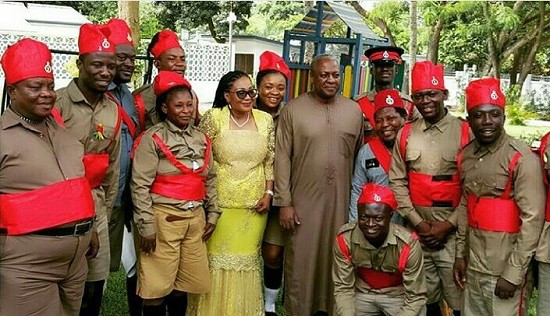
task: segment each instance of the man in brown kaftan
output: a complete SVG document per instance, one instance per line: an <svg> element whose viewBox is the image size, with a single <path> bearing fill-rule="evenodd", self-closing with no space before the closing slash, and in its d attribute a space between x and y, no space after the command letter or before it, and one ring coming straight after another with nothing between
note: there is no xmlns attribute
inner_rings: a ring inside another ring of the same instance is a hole
<svg viewBox="0 0 550 316"><path fill-rule="evenodd" d="M331 278L332 264L332 245L340 226L347 222L347 211L349 204L350 186L355 156L362 145L363 126L362 115L358 106L355 102L339 95L340 77L338 61L327 55L321 55L314 58L311 67L311 74L314 85L313 91L304 94L289 103L282 111L276 138L275 185L274 205L281 207L280 222L286 233L284 272L285 276L285 311L287 315L311 315L317 313L326 314L333 309L334 302L333 287Z"/></svg>

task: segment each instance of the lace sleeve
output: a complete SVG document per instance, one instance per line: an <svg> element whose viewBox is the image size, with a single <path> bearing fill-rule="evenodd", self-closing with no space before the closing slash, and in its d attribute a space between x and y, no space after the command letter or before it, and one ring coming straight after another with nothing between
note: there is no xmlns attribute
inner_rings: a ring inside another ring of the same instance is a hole
<svg viewBox="0 0 550 316"><path fill-rule="evenodd" d="M267 153L264 162L264 167L266 180L274 180L274 168L273 163L274 165L275 145L275 130L273 121L270 116L269 120L266 120L267 128Z"/></svg>
<svg viewBox="0 0 550 316"><path fill-rule="evenodd" d="M202 117L199 125L199 129L204 133L212 140L216 138L219 133L219 125L216 119L216 116L214 112L217 109L210 109L205 112L205 113L203 117Z"/></svg>

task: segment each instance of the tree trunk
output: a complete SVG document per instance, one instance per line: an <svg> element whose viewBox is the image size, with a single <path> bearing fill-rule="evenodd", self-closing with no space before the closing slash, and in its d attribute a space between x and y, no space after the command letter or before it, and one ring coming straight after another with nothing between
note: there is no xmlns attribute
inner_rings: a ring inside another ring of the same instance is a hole
<svg viewBox="0 0 550 316"><path fill-rule="evenodd" d="M500 78L500 55L497 50L495 41L492 29L490 24L490 20L489 3L487 2L482 2L483 9L483 13L488 24L488 28L489 28L487 37L488 41L489 60L491 64L488 72L485 73L488 75L492 75L497 78Z"/></svg>
<svg viewBox="0 0 550 316"><path fill-rule="evenodd" d="M441 35L444 25L443 19L440 17L432 28L431 35L428 48L428 54L427 59L431 61L436 64L438 60L438 54L439 46Z"/></svg>
<svg viewBox="0 0 550 316"><path fill-rule="evenodd" d="M374 19L371 19L370 16L369 12L364 9L359 3L358 1L351 1L346 3L350 4L363 18L370 20L382 31L384 36L388 39L388 45L396 46L395 45L395 39L392 33L387 24L384 20L378 18Z"/></svg>
<svg viewBox="0 0 550 316"><path fill-rule="evenodd" d="M523 49L514 54L512 65L510 72L510 86L517 84L517 75L521 65L522 59L523 53L524 55L524 51Z"/></svg>
<svg viewBox="0 0 550 316"><path fill-rule="evenodd" d="M412 78L412 67L416 61L417 51L417 3L415 0L411 0L409 8L409 18L410 32L409 51L410 57L409 64L408 79ZM409 92L410 83L405 91ZM410 80L407 80L408 84Z"/></svg>
<svg viewBox="0 0 550 316"><path fill-rule="evenodd" d="M118 7L118 13L119 17L127 22L130 29L132 33L132 37L133 41L135 47L138 47L140 42L140 30L139 7L139 1L118 1L117 5Z"/></svg>
<svg viewBox="0 0 550 316"><path fill-rule="evenodd" d="M531 72L535 57L539 49L542 40L542 36L545 28L545 8L546 4L543 2L539 2L540 16L539 24L537 28L538 28L538 33L532 46L530 50L525 50L529 53L526 59L522 64L520 75L518 80L518 84L520 87L520 91L529 73Z"/></svg>

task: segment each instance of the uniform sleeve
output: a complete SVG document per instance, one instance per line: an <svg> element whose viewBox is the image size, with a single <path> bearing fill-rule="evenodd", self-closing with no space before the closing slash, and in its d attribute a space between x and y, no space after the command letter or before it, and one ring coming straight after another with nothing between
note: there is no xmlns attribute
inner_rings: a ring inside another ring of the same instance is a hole
<svg viewBox="0 0 550 316"><path fill-rule="evenodd" d="M342 316L355 316L355 289L354 285L355 281L355 270L353 265L341 252L337 239L336 239L333 246L333 271L332 276L334 284L334 288L335 304L337 315Z"/></svg>
<svg viewBox="0 0 550 316"><path fill-rule="evenodd" d="M454 213L458 214L457 215L456 254L455 252L456 258L461 258L465 259L467 254L466 240L466 236L468 228L468 221L466 192L463 190L460 202Z"/></svg>
<svg viewBox="0 0 550 316"><path fill-rule="evenodd" d="M423 254L420 244L417 240L413 240L410 244L410 251L406 266L403 274L404 295L405 297L403 305L397 315L402 316L414 316L418 315L423 306L427 303L427 289L425 283L425 276Z"/></svg>
<svg viewBox="0 0 550 316"><path fill-rule="evenodd" d="M134 221L141 236L147 236L156 233L154 221L154 216L152 208L152 198L150 192L151 186L155 179L159 163L159 159L154 140L149 133L143 135L141 140L134 153L134 157L132 169L131 190L132 199L134 204Z"/></svg>
<svg viewBox="0 0 550 316"><path fill-rule="evenodd" d="M118 186L120 171L120 162L121 140L121 131L122 125L121 123L117 131L115 131L116 135L111 145L107 148L107 152L109 155L109 167L108 167L104 182L106 184L105 193L105 201L107 209L108 218L110 219L111 217L112 210L118 194Z"/></svg>
<svg viewBox="0 0 550 316"><path fill-rule="evenodd" d="M274 180L274 168L273 163L274 165L275 145L275 130L272 118L267 121L267 133L268 131L267 140L267 153L263 163L264 165L264 169L266 181Z"/></svg>
<svg viewBox="0 0 550 316"><path fill-rule="evenodd" d="M274 201L273 205L283 207L293 205L291 193L291 160L293 152L293 128L292 113L290 110L293 105L291 104L284 107L280 116L276 133L275 150L275 155L277 158L274 163L275 177L275 181L274 185L275 189Z"/></svg>
<svg viewBox="0 0 550 316"><path fill-rule="evenodd" d="M398 132L392 154L392 161L389 174L390 187L394 193L398 206L398 212L410 222L415 227L424 220L422 218L418 213L413 206L410 197L408 186L408 177L406 163L402 156L399 146L402 130Z"/></svg>
<svg viewBox="0 0 550 316"><path fill-rule="evenodd" d="M514 174L514 199L520 210L521 227L506 266L503 271L502 277L508 281L519 286L522 282L532 255L536 249L544 221L545 197L544 187L538 159L531 152L525 152L519 161Z"/></svg>
<svg viewBox="0 0 550 316"><path fill-rule="evenodd" d="M204 202L204 207L207 212L207 219L208 223L215 225L217 224L217 221L221 215L221 211L218 207L217 185L216 182L217 175L213 158L213 153L211 149L210 154L208 172L206 178L206 194Z"/></svg>
<svg viewBox="0 0 550 316"><path fill-rule="evenodd" d="M350 202L349 211L349 222L357 221L358 214L357 207L357 202L363 186L366 184L367 180L366 170L364 165L365 157L366 145L360 150L355 162L354 173L353 173Z"/></svg>

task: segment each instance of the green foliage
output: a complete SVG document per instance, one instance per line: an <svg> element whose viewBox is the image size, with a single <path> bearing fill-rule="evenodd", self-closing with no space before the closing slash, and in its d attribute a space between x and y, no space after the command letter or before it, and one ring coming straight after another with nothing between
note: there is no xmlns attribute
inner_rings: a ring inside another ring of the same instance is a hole
<svg viewBox="0 0 550 316"><path fill-rule="evenodd" d="M198 29L201 30L209 30L213 38L217 41L224 42L228 32L228 23L226 20L231 9L236 15L238 20L233 24L234 32L242 31L247 27L252 5L252 1L155 1L155 5L159 7L158 18L162 26L177 31L183 28L190 30Z"/></svg>
<svg viewBox="0 0 550 316"><path fill-rule="evenodd" d="M248 19L248 25L243 33L247 34L260 36L274 40L282 40L284 36L284 30L288 30L295 26L304 16L303 12L304 6L302 2L290 1L275 1L273 2L265 2L255 3L252 7L250 16Z"/></svg>
<svg viewBox="0 0 550 316"><path fill-rule="evenodd" d="M526 104L521 98L521 91L519 86L511 86L506 93L507 98L506 113L506 117L509 125L515 125L524 126L526 120L538 118L537 114L530 111L526 108Z"/></svg>

